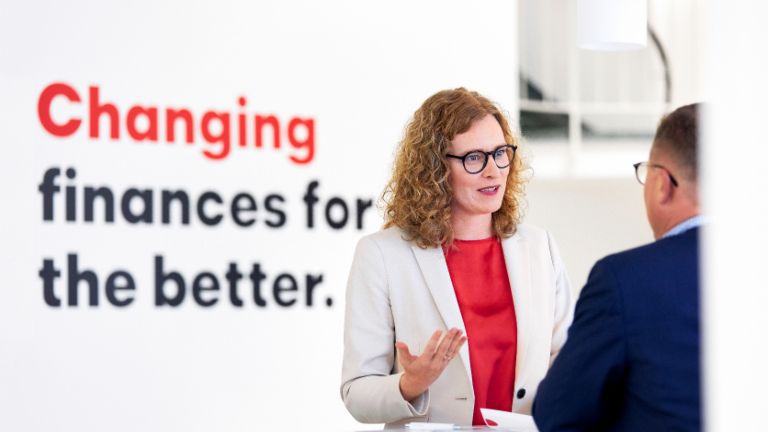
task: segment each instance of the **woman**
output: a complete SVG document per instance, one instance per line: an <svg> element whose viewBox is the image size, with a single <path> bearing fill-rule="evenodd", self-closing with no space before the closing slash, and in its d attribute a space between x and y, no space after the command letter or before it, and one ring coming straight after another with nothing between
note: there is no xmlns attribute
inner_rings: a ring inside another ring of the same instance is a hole
<svg viewBox="0 0 768 432"><path fill-rule="evenodd" d="M348 411L359 421L397 427L412 421L448 422L461 425L484 424L478 408L492 408L529 414L536 389L563 343L572 317L572 300L567 276L552 237L541 229L519 224L525 166L516 155L517 143L501 110L480 94L462 88L439 92L426 100L413 116L398 150L392 177L382 197L386 205L384 230L359 240L351 270L346 294L345 341L341 394Z"/></svg>

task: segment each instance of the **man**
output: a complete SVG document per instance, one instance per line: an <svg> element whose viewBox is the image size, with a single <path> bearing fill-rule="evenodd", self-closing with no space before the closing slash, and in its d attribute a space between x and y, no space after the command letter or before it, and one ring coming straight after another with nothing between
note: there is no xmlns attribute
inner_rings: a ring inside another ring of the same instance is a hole
<svg viewBox="0 0 768 432"><path fill-rule="evenodd" d="M656 239L654 243L606 257L595 264L579 298L567 341L539 388L533 407L534 420L541 431L696 431L700 429L699 247L699 227L700 223L697 178L698 104L678 108L662 120L657 130L648 161L635 164L637 179L644 187L644 198L648 220Z"/></svg>

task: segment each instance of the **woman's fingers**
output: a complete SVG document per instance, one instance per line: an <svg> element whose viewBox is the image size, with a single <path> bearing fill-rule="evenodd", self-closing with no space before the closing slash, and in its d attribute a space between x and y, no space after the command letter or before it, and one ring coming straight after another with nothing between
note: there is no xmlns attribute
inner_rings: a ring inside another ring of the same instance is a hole
<svg viewBox="0 0 768 432"><path fill-rule="evenodd" d="M399 356L404 366L411 363L415 358L410 352L409 347L403 342L399 341L395 343L395 346L398 351Z"/></svg>
<svg viewBox="0 0 768 432"><path fill-rule="evenodd" d="M455 328L451 328L447 333L437 329L431 336L424 350L418 357L411 354L406 344L398 341L395 345L401 358L401 362L405 366L412 363L417 360L426 361L427 363L436 362L437 365L443 365L452 359L466 340L462 330Z"/></svg>
<svg viewBox="0 0 768 432"><path fill-rule="evenodd" d="M453 327L447 333L437 329L430 338L425 348L418 357L411 353L407 344L398 340L395 345L404 372L400 380L400 391L408 401L422 393L441 375L448 363L456 354L467 339L463 334L463 331Z"/></svg>
<svg viewBox="0 0 768 432"><path fill-rule="evenodd" d="M454 328L448 332L445 338L441 341L440 345L437 350L435 357L438 360L445 361L449 360L452 356L450 349L456 340L461 338L461 330Z"/></svg>
<svg viewBox="0 0 768 432"><path fill-rule="evenodd" d="M421 355L424 356L429 356L426 358L431 358L435 353L438 346L438 343L443 333L441 330L436 330L431 337L428 342L424 350Z"/></svg>
<svg viewBox="0 0 768 432"><path fill-rule="evenodd" d="M449 348L448 353L449 354L451 358L455 357L461 347L466 341L467 340L466 336L460 335L456 337Z"/></svg>

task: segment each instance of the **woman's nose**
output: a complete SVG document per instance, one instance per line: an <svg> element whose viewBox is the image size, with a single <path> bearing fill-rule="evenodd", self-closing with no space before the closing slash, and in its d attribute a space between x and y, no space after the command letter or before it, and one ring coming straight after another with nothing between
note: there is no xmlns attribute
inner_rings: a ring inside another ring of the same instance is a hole
<svg viewBox="0 0 768 432"><path fill-rule="evenodd" d="M500 174L500 170L496 164L495 160L492 156L488 156L488 159L486 165L481 173L483 177L491 177L489 178L495 177Z"/></svg>

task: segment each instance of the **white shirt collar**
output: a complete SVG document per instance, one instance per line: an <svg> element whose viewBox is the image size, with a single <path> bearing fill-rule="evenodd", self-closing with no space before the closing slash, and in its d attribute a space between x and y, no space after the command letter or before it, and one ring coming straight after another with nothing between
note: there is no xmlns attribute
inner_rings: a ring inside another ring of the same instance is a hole
<svg viewBox="0 0 768 432"><path fill-rule="evenodd" d="M665 238L677 235L694 228L701 226L704 222L704 217L701 215L696 215L680 223L665 233L661 238Z"/></svg>

